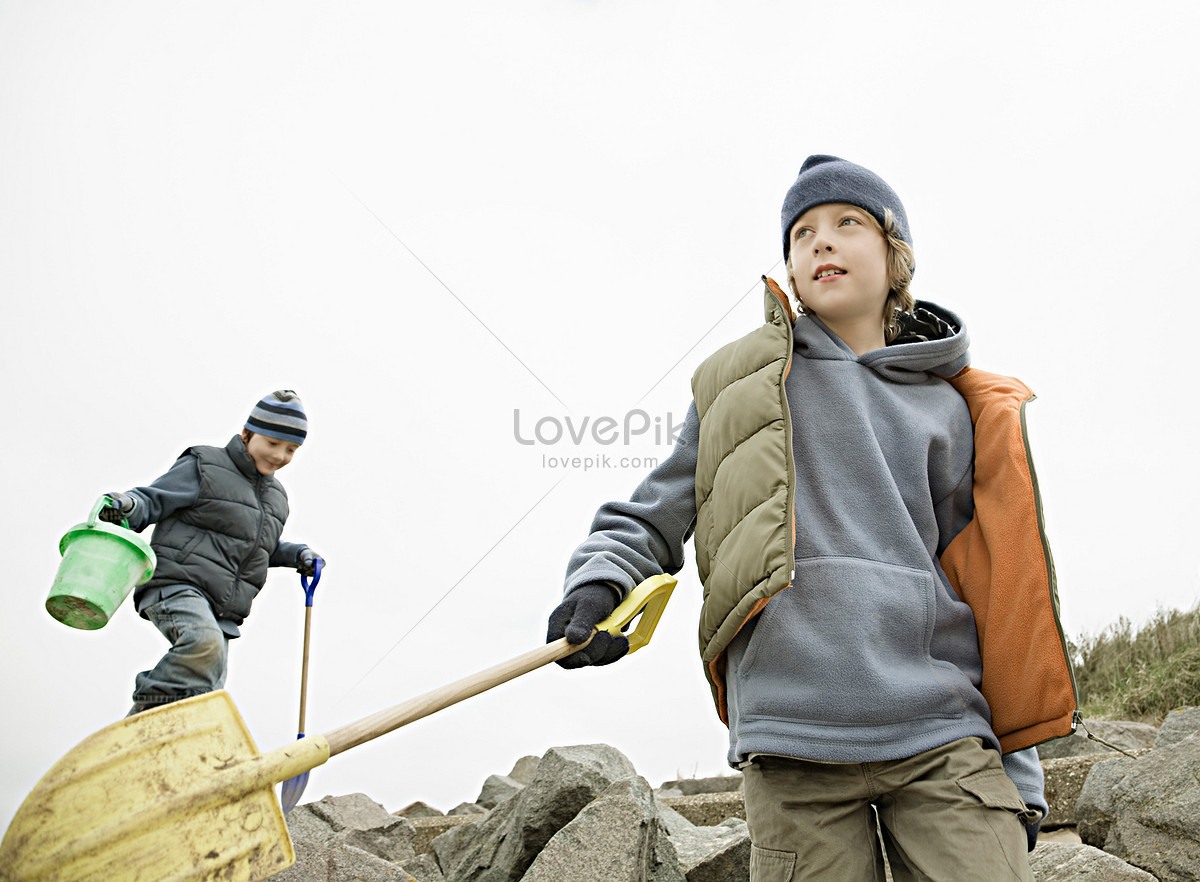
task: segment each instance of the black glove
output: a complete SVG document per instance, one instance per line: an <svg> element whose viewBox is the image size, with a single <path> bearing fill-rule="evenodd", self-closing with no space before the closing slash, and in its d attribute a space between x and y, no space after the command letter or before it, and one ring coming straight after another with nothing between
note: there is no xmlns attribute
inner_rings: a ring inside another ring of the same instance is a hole
<svg viewBox="0 0 1200 882"><path fill-rule="evenodd" d="M119 492L109 492L104 495L111 501L97 513L100 520L118 525L128 518L136 506L135 498L127 494Z"/></svg>
<svg viewBox="0 0 1200 882"><path fill-rule="evenodd" d="M315 572L315 562L319 560L325 565L324 559L320 554L310 547L306 546L298 553L297 569L300 574L306 577L312 577Z"/></svg>
<svg viewBox="0 0 1200 882"><path fill-rule="evenodd" d="M552 642L565 636L569 643L577 644L586 641L596 625L608 617L617 605L616 592L606 584L590 583L573 590L552 613L548 621L547 642ZM615 662L629 651L629 640L623 635L613 636L605 632L599 632L587 647L557 662L561 667L570 669L591 665L604 665Z"/></svg>

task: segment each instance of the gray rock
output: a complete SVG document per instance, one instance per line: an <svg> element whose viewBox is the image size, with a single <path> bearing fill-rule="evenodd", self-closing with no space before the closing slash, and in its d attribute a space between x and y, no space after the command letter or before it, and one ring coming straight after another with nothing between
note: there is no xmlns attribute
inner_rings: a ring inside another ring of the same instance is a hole
<svg viewBox="0 0 1200 882"><path fill-rule="evenodd" d="M690 828L682 831L669 831L670 839L678 854L681 866L688 882L745 882L749 879L750 837L746 821L736 818L730 818L715 826L699 827L689 824Z"/></svg>
<svg viewBox="0 0 1200 882"><path fill-rule="evenodd" d="M1085 756L1098 755L1112 752L1114 747L1127 751L1132 751L1149 748L1154 745L1157 734L1155 727L1143 723L1128 721L1086 720L1075 733L1040 744L1037 748L1039 758L1044 760L1075 756ZM1085 726L1088 731L1114 746L1110 747L1087 737Z"/></svg>
<svg viewBox="0 0 1200 882"><path fill-rule="evenodd" d="M1193 838L1179 835L1179 831L1170 831L1166 836L1158 825L1143 823L1137 820L1122 818L1114 825L1106 842L1105 851L1122 858L1129 863L1146 870L1159 880L1200 880L1200 842Z"/></svg>
<svg viewBox="0 0 1200 882"><path fill-rule="evenodd" d="M743 777L740 772L735 774L700 778L681 779L665 782L659 787L660 791L677 790L684 796L700 794L733 792L741 790L743 785Z"/></svg>
<svg viewBox="0 0 1200 882"><path fill-rule="evenodd" d="M414 843L416 831L411 822L401 816L389 814L384 808L361 793L335 797L328 796L319 801L298 806L287 814L288 827L294 843L315 846L322 851L321 859L327 863L333 859L333 854L343 848L351 848L353 860L358 860L357 852L364 852L389 862L403 861L415 856Z"/></svg>
<svg viewBox="0 0 1200 882"><path fill-rule="evenodd" d="M658 806L660 820L679 856L681 866L689 882L741 882L749 878L750 839L747 824L741 817L727 817L717 824L709 826L696 825L680 812L660 800ZM713 799L713 795L706 794L699 798ZM727 798L732 794L723 794Z"/></svg>
<svg viewBox="0 0 1200 882"><path fill-rule="evenodd" d="M481 805L474 803L463 802L456 806L447 813L448 816L471 815L486 814L488 810Z"/></svg>
<svg viewBox="0 0 1200 882"><path fill-rule="evenodd" d="M536 773L537 768L541 760L538 756L529 755L521 758L514 764L513 769L509 772L508 777L521 784L526 785L530 783Z"/></svg>
<svg viewBox="0 0 1200 882"><path fill-rule="evenodd" d="M527 858L522 865L523 849L515 856L511 853L515 846L524 845L520 835L521 824L516 812L520 798L502 804L484 816L459 816L472 822L449 828L431 841L430 848L448 882L481 882L484 878L498 882L508 882L519 877L540 847L530 848ZM511 836L515 841L512 845L506 845ZM514 875L513 869L521 871Z"/></svg>
<svg viewBox="0 0 1200 882"><path fill-rule="evenodd" d="M387 823L393 816L380 805L361 792L339 796L326 796L318 801L309 803L304 806L315 815L326 822L335 832L348 829L366 830Z"/></svg>
<svg viewBox="0 0 1200 882"><path fill-rule="evenodd" d="M485 781L476 802L480 806L486 809L490 809L520 792L525 785L507 776L497 775L490 775Z"/></svg>
<svg viewBox="0 0 1200 882"><path fill-rule="evenodd" d="M744 798L741 791L720 793L699 794L677 798L661 798L661 802L671 807L698 826L714 826L729 818L745 818Z"/></svg>
<svg viewBox="0 0 1200 882"><path fill-rule="evenodd" d="M1154 876L1096 848L1080 844L1056 843L1040 843L1030 856L1030 865L1035 882L1154 882Z"/></svg>
<svg viewBox="0 0 1200 882"><path fill-rule="evenodd" d="M427 817L439 817L443 816L443 812L421 801L416 801L394 813L408 818Z"/></svg>
<svg viewBox="0 0 1200 882"><path fill-rule="evenodd" d="M642 778L635 776L615 783L553 836L533 861L520 882L563 882L567 880L594 879L622 882L686 882L675 851L659 821L658 810L649 784Z"/></svg>
<svg viewBox="0 0 1200 882"><path fill-rule="evenodd" d="M328 848L303 840L292 839L296 858L292 866L271 878L280 882L326 882L329 877L329 865ZM288 818L298 810L303 806L300 806L288 813Z"/></svg>
<svg viewBox="0 0 1200 882"><path fill-rule="evenodd" d="M330 849L329 854L328 876L316 876L314 882L378 882L410 882L411 877L400 867L375 855L347 846Z"/></svg>
<svg viewBox="0 0 1200 882"><path fill-rule="evenodd" d="M293 843L303 842L319 845L333 840L338 831L323 817L314 812L311 803L297 806L284 815Z"/></svg>
<svg viewBox="0 0 1200 882"><path fill-rule="evenodd" d="M1076 824L1076 807L1086 779L1094 765L1103 760L1122 756L1116 752L1093 756L1082 756L1043 760L1042 765L1045 778L1044 792L1049 808L1049 813L1042 823L1043 831Z"/></svg>
<svg viewBox="0 0 1200 882"><path fill-rule="evenodd" d="M1088 774L1081 791L1075 812L1077 830L1084 844L1102 849L1116 815L1117 805L1114 796L1116 788L1133 770L1136 759L1120 756L1097 762Z"/></svg>
<svg viewBox="0 0 1200 882"><path fill-rule="evenodd" d="M1163 880L1200 878L1200 739L1189 738L1173 745L1157 748L1136 759L1123 758L1097 763L1086 781L1077 808L1080 835L1084 843L1099 847Z"/></svg>
<svg viewBox="0 0 1200 882"><path fill-rule="evenodd" d="M399 863L415 856L414 842L416 834L415 828L408 819L392 815L392 820L388 823L366 830L347 830L340 834L341 842L390 861Z"/></svg>
<svg viewBox="0 0 1200 882"><path fill-rule="evenodd" d="M350 846L337 844L325 846L302 841L294 842L297 860L293 866L271 878L284 882L408 882L410 876L396 864Z"/></svg>
<svg viewBox="0 0 1200 882"><path fill-rule="evenodd" d="M434 857L429 854L421 854L402 863L401 868L417 882L444 882L444 877Z"/></svg>
<svg viewBox="0 0 1200 882"><path fill-rule="evenodd" d="M696 826L692 821L669 805L656 798L660 821L666 830L669 837L687 833Z"/></svg>
<svg viewBox="0 0 1200 882"><path fill-rule="evenodd" d="M1061 827L1050 830L1040 830L1038 840L1039 843L1048 842L1078 844L1083 844L1074 827Z"/></svg>
<svg viewBox="0 0 1200 882"><path fill-rule="evenodd" d="M689 882L748 882L750 875L751 840L748 831L742 837L725 841L718 850L711 853L687 872L686 877Z"/></svg>
<svg viewBox="0 0 1200 882"><path fill-rule="evenodd" d="M1169 746L1176 744L1190 736L1200 732L1200 707L1181 707L1170 712L1159 729L1155 742L1155 747Z"/></svg>
<svg viewBox="0 0 1200 882"><path fill-rule="evenodd" d="M471 814L463 815L450 815L439 817L417 818L411 819L417 833L414 847L417 854L433 854L432 841L447 831L462 824L476 822L487 815Z"/></svg>
<svg viewBox="0 0 1200 882"><path fill-rule="evenodd" d="M517 882L551 838L577 815L582 808L605 791L615 781L635 776L636 772L627 758L614 748L603 744L553 748L543 757L531 782L515 797L502 803L475 822L450 829L433 840L431 847L448 882Z"/></svg>

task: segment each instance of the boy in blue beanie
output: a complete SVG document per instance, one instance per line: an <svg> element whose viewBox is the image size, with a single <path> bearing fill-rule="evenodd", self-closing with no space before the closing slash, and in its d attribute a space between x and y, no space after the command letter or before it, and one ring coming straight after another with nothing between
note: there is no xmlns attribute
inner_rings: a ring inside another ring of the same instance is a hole
<svg viewBox="0 0 1200 882"><path fill-rule="evenodd" d="M239 628L266 579L268 566L289 566L310 577L322 556L306 545L280 541L289 510L287 495L274 473L286 466L307 437L307 418L301 401L291 389L271 393L255 404L241 432L223 447L193 446L184 451L168 471L148 486L107 494L113 504L100 512L101 519L119 524L125 518L135 532L156 523L150 542L158 561L152 578L135 592L134 603L139 614L154 624L172 645L154 668L137 674L130 715L166 703L222 688L225 683L229 640L240 635Z"/></svg>
<svg viewBox="0 0 1200 882"><path fill-rule="evenodd" d="M704 589L699 648L718 714L729 727L729 763L743 771L753 882L884 879L884 848L896 880L1030 880L1027 857L1047 808L1035 744L1074 730L1075 688L1058 618L1056 589L1024 427L1023 406L1033 395L1020 381L971 369L964 323L952 312L908 293L914 265L907 215L895 191L872 171L833 156L808 157L784 201L781 221L788 280L800 314L773 280L765 279L766 324L703 361L692 379L693 400L675 449L626 500L605 504L568 564L563 602L551 614L547 638L581 643L636 583L660 572L679 572L691 536ZM627 652L628 640L601 633L585 648L559 663L568 668L614 662Z"/></svg>

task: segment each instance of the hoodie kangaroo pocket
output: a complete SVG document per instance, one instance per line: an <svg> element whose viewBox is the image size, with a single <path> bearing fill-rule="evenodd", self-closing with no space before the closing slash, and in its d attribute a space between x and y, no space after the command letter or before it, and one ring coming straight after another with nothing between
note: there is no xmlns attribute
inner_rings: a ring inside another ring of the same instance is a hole
<svg viewBox="0 0 1200 882"><path fill-rule="evenodd" d="M961 715L967 705L962 690L971 684L954 664L934 659L930 653L936 607L932 577L922 570L851 558L820 558L797 561L794 584L771 599L757 624L737 675L740 706L744 716L844 725L878 725L922 718L943 718Z"/></svg>

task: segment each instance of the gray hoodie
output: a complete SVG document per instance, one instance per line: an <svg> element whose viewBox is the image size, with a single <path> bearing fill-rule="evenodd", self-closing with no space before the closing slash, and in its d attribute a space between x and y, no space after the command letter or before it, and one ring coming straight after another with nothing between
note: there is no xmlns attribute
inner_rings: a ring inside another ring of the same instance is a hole
<svg viewBox="0 0 1200 882"><path fill-rule="evenodd" d="M797 478L795 578L728 646L726 672L732 765L760 753L834 762L865 762L905 758L964 737L976 736L1000 750L980 688L981 666L973 613L956 595L937 558L972 516L973 432L966 401L944 380L967 366L969 342L960 320L948 310L923 302L916 313L924 320L891 345L859 357L816 318L800 315L793 329L794 353L786 384ZM650 574L679 571L696 516L695 483L699 420L693 404L671 456L646 478L628 502L609 502L598 511L590 534L568 562L566 592L588 582L606 581L624 593ZM1004 764L1027 803L1046 810L1036 750L1007 754Z"/></svg>

